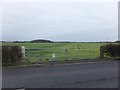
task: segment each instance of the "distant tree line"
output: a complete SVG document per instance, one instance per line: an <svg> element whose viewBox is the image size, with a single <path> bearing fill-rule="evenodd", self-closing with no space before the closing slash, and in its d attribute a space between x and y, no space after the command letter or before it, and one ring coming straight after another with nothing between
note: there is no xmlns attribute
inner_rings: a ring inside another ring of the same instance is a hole
<svg viewBox="0 0 120 90"><path fill-rule="evenodd" d="M39 39L37 40L33 40L29 42L34 43L48 43L46 42L52 43L53 41L43 39Z"/></svg>
<svg viewBox="0 0 120 90"><path fill-rule="evenodd" d="M8 42L21 43L45 43L43 42L48 43L46 42L50 43L52 42L59 43L76 43L76 42L70 41L54 41L42 39L36 39L38 40L25 41L0 41L1 42L3 43ZM120 41L113 41L115 42L109 41L100 41L96 42L98 41L94 42L90 41L92 42L86 42L88 43L120 43ZM86 43L84 42L77 42L78 43Z"/></svg>
<svg viewBox="0 0 120 90"><path fill-rule="evenodd" d="M8 42L9 44L9 42L18 43L48 43L46 42L50 43L54 41L42 39L37 39L37 40L25 41L0 41L0 42L4 43Z"/></svg>
<svg viewBox="0 0 120 90"><path fill-rule="evenodd" d="M120 41L115 41L115 43L120 43Z"/></svg>

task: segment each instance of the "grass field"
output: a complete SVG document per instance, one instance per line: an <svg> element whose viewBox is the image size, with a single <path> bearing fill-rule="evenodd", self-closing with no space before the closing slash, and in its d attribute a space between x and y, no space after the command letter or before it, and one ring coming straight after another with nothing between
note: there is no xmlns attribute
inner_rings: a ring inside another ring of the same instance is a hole
<svg viewBox="0 0 120 90"><path fill-rule="evenodd" d="M31 61L36 61L45 60L43 61L49 60L53 60L52 55L54 53L56 57L55 56L54 60L64 60L68 59L66 60L82 59L92 59L99 58L99 50L101 45L106 44L104 43L3 43L3 45L14 45L25 46L26 49L41 49L39 50L33 50L29 51L31 50L26 51L26 60Z"/></svg>

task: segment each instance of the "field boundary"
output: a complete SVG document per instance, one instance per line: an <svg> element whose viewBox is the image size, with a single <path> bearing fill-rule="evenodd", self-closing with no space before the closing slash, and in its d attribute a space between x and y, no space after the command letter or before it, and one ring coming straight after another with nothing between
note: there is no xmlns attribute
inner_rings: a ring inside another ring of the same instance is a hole
<svg viewBox="0 0 120 90"><path fill-rule="evenodd" d="M78 64L86 64L99 63L112 62L117 62L120 60L112 59L99 59L93 60L95 59L90 60L89 59L85 60L74 60L64 61L62 64L60 60L59 62L57 61L50 61L49 63L45 64L34 64L26 65L12 66L5 66L1 68L7 68L5 69L10 68L16 68L29 67L41 67L52 66L61 65L65 65Z"/></svg>

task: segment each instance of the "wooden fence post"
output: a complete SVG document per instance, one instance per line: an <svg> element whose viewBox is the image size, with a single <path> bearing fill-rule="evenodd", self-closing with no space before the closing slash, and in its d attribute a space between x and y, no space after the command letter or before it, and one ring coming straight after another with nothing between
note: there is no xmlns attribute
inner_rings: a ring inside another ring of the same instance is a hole
<svg viewBox="0 0 120 90"><path fill-rule="evenodd" d="M104 58L104 47L102 45L100 48L100 57L101 59Z"/></svg>

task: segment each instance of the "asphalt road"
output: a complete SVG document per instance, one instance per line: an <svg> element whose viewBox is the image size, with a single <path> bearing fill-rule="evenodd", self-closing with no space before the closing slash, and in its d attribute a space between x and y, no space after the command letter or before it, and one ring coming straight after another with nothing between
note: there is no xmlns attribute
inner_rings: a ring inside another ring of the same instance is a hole
<svg viewBox="0 0 120 90"><path fill-rule="evenodd" d="M20 87L29 88L118 88L118 62L103 62L99 63L92 63L76 64L60 65L41 67L28 67L10 68L3 68L3 88L22 88Z"/></svg>

